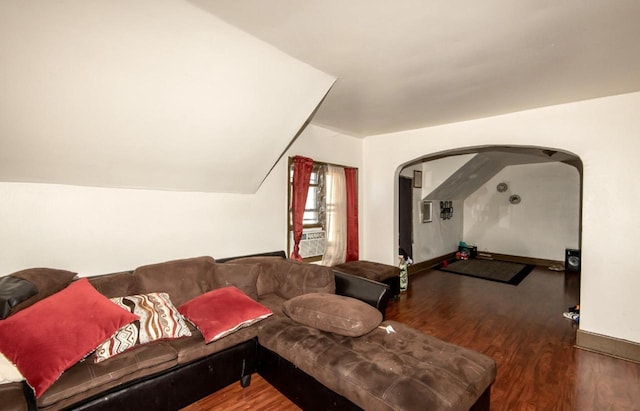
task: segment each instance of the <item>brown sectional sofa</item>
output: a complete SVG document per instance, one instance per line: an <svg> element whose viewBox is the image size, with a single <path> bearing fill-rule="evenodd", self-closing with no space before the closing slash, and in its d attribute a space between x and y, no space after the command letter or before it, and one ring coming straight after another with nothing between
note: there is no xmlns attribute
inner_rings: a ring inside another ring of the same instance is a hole
<svg viewBox="0 0 640 411"><path fill-rule="evenodd" d="M304 409L422 409L427 400L436 409L488 409L490 387L495 377L495 362L484 355L436 340L398 323L382 323L383 327L391 324L397 332L391 335L377 325L383 318L372 306L383 313L388 296L388 286L357 277L334 273L330 268L287 260L283 252L219 260L207 256L144 266L133 271L90 277L90 284L107 298L155 292L167 292L176 307L208 291L233 285L274 312L272 316L206 345L198 329L189 323L192 336L140 345L103 362L95 363L88 359L79 362L64 372L56 382L37 399L25 383L0 384L0 410L114 410L177 410L236 381L247 387L253 373L257 372ZM324 298L339 298L337 293L365 301L368 305L347 298L345 303L367 314L361 322L342 317L337 324L332 317L329 327L365 328L362 336L348 337L292 321L289 301L302 300L309 296Z"/></svg>

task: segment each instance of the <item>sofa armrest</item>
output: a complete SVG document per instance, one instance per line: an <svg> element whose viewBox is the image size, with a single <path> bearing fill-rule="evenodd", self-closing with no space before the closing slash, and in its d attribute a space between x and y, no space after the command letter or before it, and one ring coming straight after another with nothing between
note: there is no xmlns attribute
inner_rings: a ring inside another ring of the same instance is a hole
<svg viewBox="0 0 640 411"><path fill-rule="evenodd" d="M390 296L389 285L357 276L340 272L334 270L336 290L336 294L355 298L365 302L379 310L382 314L384 319L386 307Z"/></svg>

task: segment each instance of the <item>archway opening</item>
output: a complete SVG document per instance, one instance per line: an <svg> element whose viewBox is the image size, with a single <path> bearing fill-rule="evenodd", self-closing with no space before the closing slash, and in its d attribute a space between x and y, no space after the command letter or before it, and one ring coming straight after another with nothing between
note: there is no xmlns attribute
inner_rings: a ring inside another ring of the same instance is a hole
<svg viewBox="0 0 640 411"><path fill-rule="evenodd" d="M413 271L434 265L456 253L460 242L476 246L481 253L531 261L539 265L565 262L567 250L577 250L580 254L582 209L582 161L574 154L558 148L527 146L490 146L461 148L422 156L403 165L398 174L398 187L401 179L411 179L410 211L398 211L399 218L407 219L403 213L410 212L410 255L414 263ZM398 239L407 243L406 223L402 227L398 221ZM408 201L399 196L398 204Z"/></svg>

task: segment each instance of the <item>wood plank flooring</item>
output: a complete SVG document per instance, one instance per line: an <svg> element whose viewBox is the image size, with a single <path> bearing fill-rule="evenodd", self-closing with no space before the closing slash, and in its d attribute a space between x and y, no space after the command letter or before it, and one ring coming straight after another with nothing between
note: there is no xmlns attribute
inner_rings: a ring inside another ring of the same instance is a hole
<svg viewBox="0 0 640 411"><path fill-rule="evenodd" d="M640 365L575 348L576 324L562 317L562 312L579 301L579 275L572 273L554 272L542 267L537 267L520 285L514 286L433 270L416 273L410 277L409 291L402 294L399 300L390 302L386 314L387 319L397 320L444 340L477 350L493 357L498 362L498 374L491 393L493 411L566 410L640 410ZM186 408L187 411L232 410L298 410L298 408L257 375L253 375L251 386L243 390L239 384L234 384Z"/></svg>

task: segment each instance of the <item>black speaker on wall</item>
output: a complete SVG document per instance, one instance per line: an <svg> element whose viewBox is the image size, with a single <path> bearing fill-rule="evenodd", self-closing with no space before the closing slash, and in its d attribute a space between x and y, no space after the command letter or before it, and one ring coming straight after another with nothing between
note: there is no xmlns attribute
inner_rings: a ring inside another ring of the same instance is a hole
<svg viewBox="0 0 640 411"><path fill-rule="evenodd" d="M577 249L565 249L565 271L580 272L581 268L581 251Z"/></svg>

